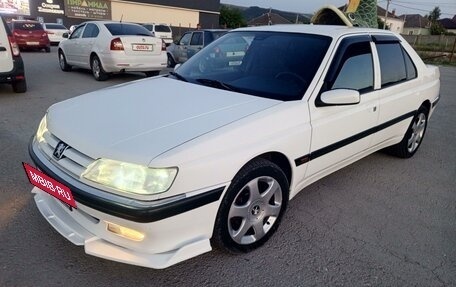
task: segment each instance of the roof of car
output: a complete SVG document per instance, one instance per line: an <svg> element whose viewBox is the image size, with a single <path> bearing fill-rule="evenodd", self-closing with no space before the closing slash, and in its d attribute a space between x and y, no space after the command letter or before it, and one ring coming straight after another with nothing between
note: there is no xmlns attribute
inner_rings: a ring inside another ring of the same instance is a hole
<svg viewBox="0 0 456 287"><path fill-rule="evenodd" d="M301 24L288 24L282 25L261 26L241 28L236 29L235 31L266 31L281 32L304 33L330 36L335 38L339 37L343 35L357 33L376 33L380 32L388 34L395 34L390 31L377 29L368 28L350 27L345 26L325 25Z"/></svg>

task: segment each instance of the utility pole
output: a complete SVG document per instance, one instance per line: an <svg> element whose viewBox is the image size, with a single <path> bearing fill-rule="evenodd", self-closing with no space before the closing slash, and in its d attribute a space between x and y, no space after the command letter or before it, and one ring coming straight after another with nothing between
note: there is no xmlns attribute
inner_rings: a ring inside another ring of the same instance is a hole
<svg viewBox="0 0 456 287"><path fill-rule="evenodd" d="M389 3L390 5L391 0L387 0L387 3L385 15L385 20L383 26L383 30L387 29L386 28L386 24L388 17Z"/></svg>

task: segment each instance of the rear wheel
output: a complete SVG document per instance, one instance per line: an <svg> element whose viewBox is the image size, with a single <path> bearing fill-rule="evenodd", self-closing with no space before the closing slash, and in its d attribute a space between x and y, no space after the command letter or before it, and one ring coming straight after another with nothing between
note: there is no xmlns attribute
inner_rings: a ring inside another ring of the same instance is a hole
<svg viewBox="0 0 456 287"><path fill-rule="evenodd" d="M66 58L63 52L64 51L59 50L58 57L59 55L59 64L62 71L70 71L72 67L67 63Z"/></svg>
<svg viewBox="0 0 456 287"><path fill-rule="evenodd" d="M50 47L45 47L45 51L46 53L50 53L51 50Z"/></svg>
<svg viewBox="0 0 456 287"><path fill-rule="evenodd" d="M403 158L409 158L413 156L416 152L420 146L424 137L426 131L427 125L428 110L426 107L422 106L414 117L412 121L401 142L386 149L387 152L398 157Z"/></svg>
<svg viewBox="0 0 456 287"><path fill-rule="evenodd" d="M225 250L232 252L247 252L263 245L276 230L285 211L288 201L288 194L289 186L287 178L280 168L272 162L262 159L258 159L244 166L234 178L222 201L217 215L213 239L214 243Z"/></svg>
<svg viewBox="0 0 456 287"><path fill-rule="evenodd" d="M100 61L98 57L96 55L92 57L91 64L92 73L94 77L97 81L103 81L108 79L108 75L104 70Z"/></svg>
<svg viewBox="0 0 456 287"><path fill-rule="evenodd" d="M27 90L26 80L25 79L17 81L13 82L12 83L12 87L14 92L17 93L25 93Z"/></svg>
<svg viewBox="0 0 456 287"><path fill-rule="evenodd" d="M145 74L147 77L151 77L158 76L160 72L161 71L149 71L145 72Z"/></svg>

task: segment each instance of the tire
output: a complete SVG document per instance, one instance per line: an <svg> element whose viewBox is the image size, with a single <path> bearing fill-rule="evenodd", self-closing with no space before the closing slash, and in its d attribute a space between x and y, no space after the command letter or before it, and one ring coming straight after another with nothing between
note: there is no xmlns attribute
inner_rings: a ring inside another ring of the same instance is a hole
<svg viewBox="0 0 456 287"><path fill-rule="evenodd" d="M176 63L173 58L170 54L167 54L167 67L172 68L174 68L176 64Z"/></svg>
<svg viewBox="0 0 456 287"><path fill-rule="evenodd" d="M265 243L272 235L276 231L287 206L289 191L289 183L283 171L275 164L269 161L262 159L258 159L249 163L241 169L234 178L221 203L217 216L212 240L214 244L222 249L233 253L248 252L259 247Z"/></svg>
<svg viewBox="0 0 456 287"><path fill-rule="evenodd" d="M92 73L94 77L97 81L104 81L108 79L108 75L104 70L102 66L101 62L97 56L96 55L92 57L91 62L91 67Z"/></svg>
<svg viewBox="0 0 456 287"><path fill-rule="evenodd" d="M160 72L161 71L147 71L149 72L145 72L146 77L151 77L158 76Z"/></svg>
<svg viewBox="0 0 456 287"><path fill-rule="evenodd" d="M50 47L45 47L45 51L46 53L50 53L51 50Z"/></svg>
<svg viewBox="0 0 456 287"><path fill-rule="evenodd" d="M59 63L61 70L66 72L71 71L72 67L67 63L66 58L63 52L64 51L59 50L58 55L59 59Z"/></svg>
<svg viewBox="0 0 456 287"><path fill-rule="evenodd" d="M17 93L25 93L27 90L26 80L25 79L23 80L12 82L12 87L14 92Z"/></svg>
<svg viewBox="0 0 456 287"><path fill-rule="evenodd" d="M409 158L413 156L416 152L420 146L424 137L426 130L429 111L426 107L422 106L418 111L414 117L401 142L386 149L389 154L402 158Z"/></svg>

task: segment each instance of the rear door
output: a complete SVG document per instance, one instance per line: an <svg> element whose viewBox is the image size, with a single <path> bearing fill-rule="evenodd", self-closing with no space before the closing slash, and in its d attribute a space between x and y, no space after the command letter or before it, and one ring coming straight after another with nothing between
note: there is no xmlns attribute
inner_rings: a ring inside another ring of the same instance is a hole
<svg viewBox="0 0 456 287"><path fill-rule="evenodd" d="M9 42L8 36L12 36L11 32L10 32L9 28L3 18L1 18L0 27L0 73L8 72L12 70L13 68L13 61L11 49Z"/></svg>

